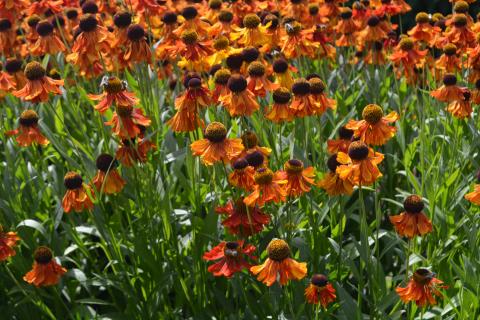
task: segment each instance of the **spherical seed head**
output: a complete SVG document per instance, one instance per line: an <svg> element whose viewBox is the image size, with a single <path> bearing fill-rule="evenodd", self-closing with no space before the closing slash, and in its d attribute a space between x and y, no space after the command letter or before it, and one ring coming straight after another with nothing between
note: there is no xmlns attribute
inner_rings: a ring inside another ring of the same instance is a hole
<svg viewBox="0 0 480 320"><path fill-rule="evenodd" d="M351 18L352 16L352 10L350 8L346 7L345 7L341 9L340 15L341 19L347 20Z"/></svg>
<svg viewBox="0 0 480 320"><path fill-rule="evenodd" d="M208 74L210 76L214 76L216 72L222 68L222 64L215 64L211 66L209 71Z"/></svg>
<svg viewBox="0 0 480 320"><path fill-rule="evenodd" d="M21 71L22 67L22 61L18 59L14 58L8 58L4 66L5 70L10 74L12 74Z"/></svg>
<svg viewBox="0 0 480 320"><path fill-rule="evenodd" d="M468 21L466 16L467 15L459 13L461 14L455 14L453 18L453 24L457 27L463 27L467 25L467 21Z"/></svg>
<svg viewBox="0 0 480 320"><path fill-rule="evenodd" d="M449 74L445 74L443 78L443 82L445 86L451 86L456 85L457 81L456 75L455 74L447 73Z"/></svg>
<svg viewBox="0 0 480 320"><path fill-rule="evenodd" d="M285 59L281 58L276 60L275 60L272 65L274 72L277 73L283 74L284 73L287 71L289 66L287 61Z"/></svg>
<svg viewBox="0 0 480 320"><path fill-rule="evenodd" d="M83 14L97 14L99 9L95 2L90 0L84 2L81 7Z"/></svg>
<svg viewBox="0 0 480 320"><path fill-rule="evenodd" d="M267 14L263 19L262 24L264 25L268 25L266 24L270 23L270 25L268 29L272 30L278 28L279 24L279 19L276 15L272 14Z"/></svg>
<svg viewBox="0 0 480 320"><path fill-rule="evenodd" d="M213 45L213 46L217 51L226 49L229 45L229 41L228 38L222 35L215 39Z"/></svg>
<svg viewBox="0 0 480 320"><path fill-rule="evenodd" d="M323 287L327 285L328 283L328 279L325 275L321 274L316 274L312 276L311 281L312 284L318 287Z"/></svg>
<svg viewBox="0 0 480 320"><path fill-rule="evenodd" d="M119 12L115 14L113 19L114 21L115 26L122 29L125 28L127 28L132 22L132 14L126 11L122 11L124 12Z"/></svg>
<svg viewBox="0 0 480 320"><path fill-rule="evenodd" d="M192 45L196 43L198 39L198 34L193 30L186 30L181 34L181 38L183 42L187 45Z"/></svg>
<svg viewBox="0 0 480 320"><path fill-rule="evenodd" d="M245 158L250 166L257 168L258 167L262 165L264 161L264 157L262 153L260 151L256 150L249 150L245 156Z"/></svg>
<svg viewBox="0 0 480 320"><path fill-rule="evenodd" d="M266 68L265 67L261 62L257 61L254 61L250 63L247 69L248 74L252 77L261 77L265 75Z"/></svg>
<svg viewBox="0 0 480 320"><path fill-rule="evenodd" d="M27 21L28 26L32 28L35 28L37 24L41 21L41 18L37 15L33 14L35 15L30 16Z"/></svg>
<svg viewBox="0 0 480 320"><path fill-rule="evenodd" d="M166 11L168 12L165 12L161 19L166 25L172 25L176 23L177 21L177 15L176 13L171 11Z"/></svg>
<svg viewBox="0 0 480 320"><path fill-rule="evenodd" d="M318 4L312 3L308 5L308 11L310 16L314 16L318 15L319 11L319 7Z"/></svg>
<svg viewBox="0 0 480 320"><path fill-rule="evenodd" d="M234 169L237 170L241 170L245 169L249 165L247 160L246 159L242 157L234 161L233 166Z"/></svg>
<svg viewBox="0 0 480 320"><path fill-rule="evenodd" d="M331 172L336 172L336 168L341 164L337 161L337 153L335 153L328 158L327 162L327 166Z"/></svg>
<svg viewBox="0 0 480 320"><path fill-rule="evenodd" d="M12 24L10 20L5 18L4 19L0 19L0 32L2 32L10 30L12 28Z"/></svg>
<svg viewBox="0 0 480 320"><path fill-rule="evenodd" d="M37 113L33 110L26 110L22 112L19 119L19 123L23 126L30 127L35 125L38 123L39 117Z"/></svg>
<svg viewBox="0 0 480 320"><path fill-rule="evenodd" d="M231 73L228 69L224 68L222 68L215 72L214 79L215 83L221 85L226 85L231 75Z"/></svg>
<svg viewBox="0 0 480 320"><path fill-rule="evenodd" d="M435 275L434 273L429 270L425 268L420 268L416 270L413 275L413 278L416 283L422 284L426 284L431 281L431 280Z"/></svg>
<svg viewBox="0 0 480 320"><path fill-rule="evenodd" d="M53 259L53 255L52 250L45 246L41 246L37 248L34 253L34 260L39 264L47 264Z"/></svg>
<svg viewBox="0 0 480 320"><path fill-rule="evenodd" d="M302 29L302 26L300 22L296 21L293 21L285 25L286 27L286 32L289 36L293 36L299 34L299 33Z"/></svg>
<svg viewBox="0 0 480 320"><path fill-rule="evenodd" d="M243 20L243 25L248 29L253 29L258 27L261 22L261 21L258 15L252 13L245 15L245 16Z"/></svg>
<svg viewBox="0 0 480 320"><path fill-rule="evenodd" d="M378 16L374 15L372 15L368 20L367 22L368 26L373 27L377 26L380 22L380 20Z"/></svg>
<svg viewBox="0 0 480 320"><path fill-rule="evenodd" d="M221 10L218 15L218 18L220 22L226 23L230 23L233 19L233 14L231 11L225 10Z"/></svg>
<svg viewBox="0 0 480 320"><path fill-rule="evenodd" d="M35 81L33 80L38 80L44 77L46 73L46 71L41 64L35 61L32 61L27 64L24 70L24 73L28 80Z"/></svg>
<svg viewBox="0 0 480 320"><path fill-rule="evenodd" d="M289 90L287 88L283 87L278 87L280 88L275 89L272 96L275 103L281 104L285 104L289 102L291 98L291 94Z"/></svg>
<svg viewBox="0 0 480 320"><path fill-rule="evenodd" d="M227 130L225 126L222 123L218 122L212 122L206 127L204 135L206 139L207 139L211 142L216 143L224 141L227 135Z"/></svg>
<svg viewBox="0 0 480 320"><path fill-rule="evenodd" d="M66 15L69 20L73 20L77 18L78 16L78 11L74 8L70 8L66 10Z"/></svg>
<svg viewBox="0 0 480 320"><path fill-rule="evenodd" d="M209 6L209 8L216 10L220 9L222 5L222 0L209 0L208 4Z"/></svg>
<svg viewBox="0 0 480 320"><path fill-rule="evenodd" d="M304 166L303 162L297 159L290 159L292 160L288 160L284 165L284 168L287 173L290 174L298 174L302 172L304 168Z"/></svg>
<svg viewBox="0 0 480 320"><path fill-rule="evenodd" d="M242 50L243 60L248 63L250 63L256 60L257 60L260 55L260 53L258 49L254 47L247 47Z"/></svg>
<svg viewBox="0 0 480 320"><path fill-rule="evenodd" d="M51 18L50 22L54 28L64 27L65 25L65 20L63 16L59 15L55 15L55 16Z"/></svg>
<svg viewBox="0 0 480 320"><path fill-rule="evenodd" d="M292 86L292 91L294 95L299 96L304 96L310 93L311 88L309 83L306 79L302 78L299 78L295 80L293 85Z"/></svg>
<svg viewBox="0 0 480 320"><path fill-rule="evenodd" d="M191 20L195 18L198 14L198 12L196 8L192 6L187 6L189 7L185 7L181 12L181 15L187 20Z"/></svg>
<svg viewBox="0 0 480 320"><path fill-rule="evenodd" d="M137 24L133 24L129 26L127 30L127 36L129 40L133 41L137 41L141 40L145 38L145 32L142 26L141 26Z"/></svg>
<svg viewBox="0 0 480 320"><path fill-rule="evenodd" d="M378 123L382 118L384 114L383 109L379 106L375 104L369 104L363 109L362 114L363 119L369 123L369 124L374 125Z"/></svg>
<svg viewBox="0 0 480 320"><path fill-rule="evenodd" d="M417 195L410 195L405 199L403 204L404 206L405 211L409 213L420 213L424 208L424 204L421 196Z"/></svg>
<svg viewBox="0 0 480 320"><path fill-rule="evenodd" d="M326 88L326 87L325 83L319 78L315 77L308 80L310 87L310 92L313 94L319 94L323 93Z"/></svg>
<svg viewBox="0 0 480 320"><path fill-rule="evenodd" d="M116 111L119 117L126 118L131 116L133 111L133 106L127 105L128 106L121 105L117 105L116 107Z"/></svg>
<svg viewBox="0 0 480 320"><path fill-rule="evenodd" d="M256 147L258 144L258 138L256 134L254 132L250 131L246 131L241 137L243 146L247 149L250 149Z"/></svg>
<svg viewBox="0 0 480 320"><path fill-rule="evenodd" d="M267 252L270 259L276 261L282 261L290 256L290 249L288 245L284 240L280 239L274 239L268 244L267 248Z"/></svg>
<svg viewBox="0 0 480 320"><path fill-rule="evenodd" d="M239 252L238 253L239 244L236 242L228 242L225 244L224 251L224 255L228 257L234 258L238 256Z"/></svg>
<svg viewBox="0 0 480 320"><path fill-rule="evenodd" d="M351 140L353 136L354 132L353 130L349 129L348 130L345 126L341 126L343 127L340 127L338 132L339 134L340 139L347 140Z"/></svg>
<svg viewBox="0 0 480 320"><path fill-rule="evenodd" d="M403 37L400 41L400 46L401 50L406 51L412 50L414 47L414 43L412 39L408 37Z"/></svg>
<svg viewBox="0 0 480 320"><path fill-rule="evenodd" d="M97 169L103 172L106 172L113 169L117 167L117 165L116 161L114 157L108 154L102 154L97 157L96 161L96 165Z"/></svg>
<svg viewBox="0 0 480 320"><path fill-rule="evenodd" d="M72 190L73 190L77 189L81 187L83 183L83 179L82 178L78 173L74 172L68 172L64 177L64 184L67 189Z"/></svg>
<svg viewBox="0 0 480 320"><path fill-rule="evenodd" d="M368 147L364 142L360 141L353 141L350 145L348 149L348 154L351 159L359 161L364 160L368 157L369 151Z"/></svg>
<svg viewBox="0 0 480 320"><path fill-rule="evenodd" d="M447 56L451 56L456 55L457 51L457 49L456 45L452 43L447 43L443 49L443 51Z"/></svg>
<svg viewBox="0 0 480 320"><path fill-rule="evenodd" d="M107 93L111 94L115 94L120 92L124 90L124 84L118 77L114 76L110 76L106 83L104 85L104 89Z"/></svg>
<svg viewBox="0 0 480 320"><path fill-rule="evenodd" d="M98 22L94 15L87 15L80 18L79 27L82 32L91 32L95 30L98 24Z"/></svg>
<svg viewBox="0 0 480 320"><path fill-rule="evenodd" d="M188 88L188 84L189 82L192 78L196 78L201 79L201 75L195 72L191 71L186 73L185 74L183 80L183 85Z"/></svg>
<svg viewBox="0 0 480 320"><path fill-rule="evenodd" d="M239 93L244 91L247 87L247 82L245 78L241 75L237 74L233 74L229 79L227 83L228 89L235 93Z"/></svg>
<svg viewBox="0 0 480 320"><path fill-rule="evenodd" d="M469 8L469 4L465 1L461 0L461 1L456 2L454 6L453 11L456 13L461 13L465 14L468 12Z"/></svg>
<svg viewBox="0 0 480 320"><path fill-rule="evenodd" d="M264 185L269 184L272 182L274 174L273 171L268 168L263 168L265 167L257 169L254 175L254 179L256 184L260 185Z"/></svg>
<svg viewBox="0 0 480 320"><path fill-rule="evenodd" d="M200 78L193 78L188 81L188 87L193 89L197 89L201 87L202 83Z"/></svg>
<svg viewBox="0 0 480 320"><path fill-rule="evenodd" d="M415 18L417 24L418 23L427 23L431 20L430 19L428 14L424 12L421 12L417 14Z"/></svg>
<svg viewBox="0 0 480 320"><path fill-rule="evenodd" d="M239 70L241 67L243 63L244 59L244 57L242 53L232 53L234 54L230 54L226 59L226 63L227 67L231 70Z"/></svg>
<svg viewBox="0 0 480 320"><path fill-rule="evenodd" d="M44 21L40 21L36 26L36 30L39 35L43 37L50 35L53 33L53 25L47 20L42 20Z"/></svg>

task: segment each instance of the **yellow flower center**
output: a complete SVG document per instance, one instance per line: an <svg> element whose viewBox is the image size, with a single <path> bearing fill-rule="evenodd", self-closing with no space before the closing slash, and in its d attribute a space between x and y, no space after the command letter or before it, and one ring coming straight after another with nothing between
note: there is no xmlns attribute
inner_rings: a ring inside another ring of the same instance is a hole
<svg viewBox="0 0 480 320"><path fill-rule="evenodd" d="M41 64L35 61L31 61L33 62L28 63L25 68L24 73L28 80L35 81L33 80L38 80L44 77L46 73L46 71L42 66Z"/></svg>
<svg viewBox="0 0 480 320"><path fill-rule="evenodd" d="M456 27L463 27L467 25L467 17L463 14L456 14L453 19L453 22Z"/></svg>
<svg viewBox="0 0 480 320"><path fill-rule="evenodd" d="M243 144L246 149L250 149L258 145L258 139L255 133L250 131L248 131L244 133L241 138Z"/></svg>
<svg viewBox="0 0 480 320"><path fill-rule="evenodd" d="M216 72L214 76L214 80L216 84L226 85L231 75L231 73L228 69L224 68L221 68Z"/></svg>
<svg viewBox="0 0 480 320"><path fill-rule="evenodd" d="M378 123L382 118L384 114L382 108L379 106L375 104L368 104L363 110L362 115L363 119L367 121L369 124L373 125Z"/></svg>
<svg viewBox="0 0 480 320"><path fill-rule="evenodd" d="M130 117L133 111L133 106L125 105L127 106L121 105L117 105L116 107L116 111L119 116L122 117Z"/></svg>
<svg viewBox="0 0 480 320"><path fill-rule="evenodd" d="M326 87L325 83L319 78L316 77L312 78L308 81L310 85L310 92L314 94L319 94L323 93L326 88Z"/></svg>
<svg viewBox="0 0 480 320"><path fill-rule="evenodd" d="M37 248L34 253L34 258L37 263L42 264L47 264L51 261L53 257L53 253L52 252L48 247L44 246L41 246Z"/></svg>
<svg viewBox="0 0 480 320"><path fill-rule="evenodd" d="M213 46L217 51L223 50L227 48L229 45L229 40L225 36L221 36L215 40Z"/></svg>
<svg viewBox="0 0 480 320"><path fill-rule="evenodd" d="M214 143L221 142L226 138L227 134L227 130L225 126L221 123L217 122L212 122L206 127L205 132L205 138Z"/></svg>
<svg viewBox="0 0 480 320"><path fill-rule="evenodd" d="M456 54L457 50L457 48L455 44L450 43L446 44L442 51L448 56L452 56Z"/></svg>
<svg viewBox="0 0 480 320"><path fill-rule="evenodd" d="M282 261L290 256L290 249L288 245L284 240L280 239L274 239L268 244L267 249L268 255L271 260L278 261Z"/></svg>
<svg viewBox="0 0 480 320"><path fill-rule="evenodd" d="M289 90L287 88L283 87L280 87L275 90L274 91L272 95L275 103L284 104L288 103L289 102L291 98L291 94Z"/></svg>
<svg viewBox="0 0 480 320"><path fill-rule="evenodd" d="M243 22L244 26L249 29L252 29L257 28L261 21L259 17L255 14L248 14L244 17Z"/></svg>
<svg viewBox="0 0 480 320"><path fill-rule="evenodd" d="M430 19L428 14L424 12L421 12L417 14L415 19L417 23L428 23Z"/></svg>
<svg viewBox="0 0 480 320"><path fill-rule="evenodd" d="M273 173L269 168L259 168L254 175L254 179L257 185L266 185L271 183L273 179L274 174Z"/></svg>
<svg viewBox="0 0 480 320"><path fill-rule="evenodd" d="M104 88L105 91L110 94L115 94L120 92L124 90L124 86L123 82L117 77L113 76L108 79L107 83L105 83Z"/></svg>
<svg viewBox="0 0 480 320"><path fill-rule="evenodd" d="M264 65L260 62L258 61L254 61L250 63L247 70L249 75L253 77L262 77L265 73L266 69Z"/></svg>
<svg viewBox="0 0 480 320"><path fill-rule="evenodd" d="M27 127L32 126L38 123L39 118L37 113L33 110L26 110L22 112L22 113L19 120L20 124Z"/></svg>
<svg viewBox="0 0 480 320"><path fill-rule="evenodd" d="M304 165L302 161L295 159L291 159L284 164L284 168L287 173L290 174L298 174L302 172L304 168Z"/></svg>
<svg viewBox="0 0 480 320"><path fill-rule="evenodd" d="M198 39L198 34L193 30L186 30L188 31L184 31L181 35L181 38L184 43L188 45L192 45L196 43Z"/></svg>
<svg viewBox="0 0 480 320"><path fill-rule="evenodd" d="M453 11L456 13L467 13L469 9L469 4L466 2L461 0L461 1L456 2L454 6Z"/></svg>
<svg viewBox="0 0 480 320"><path fill-rule="evenodd" d="M414 47L414 43L412 39L408 37L405 37L400 40L400 48L404 51L408 51L413 49Z"/></svg>

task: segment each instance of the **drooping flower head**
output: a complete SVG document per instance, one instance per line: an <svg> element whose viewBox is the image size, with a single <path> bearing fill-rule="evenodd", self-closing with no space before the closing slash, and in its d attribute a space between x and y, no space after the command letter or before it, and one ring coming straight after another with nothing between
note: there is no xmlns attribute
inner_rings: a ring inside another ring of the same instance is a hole
<svg viewBox="0 0 480 320"><path fill-rule="evenodd" d="M272 98L273 104L270 108L265 115L266 118L276 123L293 120L294 116L293 111L289 108L292 95L288 89L284 87L280 87L273 91Z"/></svg>
<svg viewBox="0 0 480 320"><path fill-rule="evenodd" d="M305 296L308 303L312 304L316 304L320 303L323 308L327 308L329 304L333 303L336 298L336 291L325 275L321 274L316 274L312 276L309 286L305 290Z"/></svg>
<svg viewBox="0 0 480 320"><path fill-rule="evenodd" d="M223 241L211 250L203 255L203 259L209 261L218 261L208 267L208 271L212 273L215 276L224 276L228 278L232 277L235 273L240 272L244 269L248 269L252 266L244 259L247 257L253 259L253 253L256 248L252 245L244 245L244 240L232 241L227 242Z"/></svg>
<svg viewBox="0 0 480 320"><path fill-rule="evenodd" d="M45 246L41 246L36 249L34 256L34 261L32 269L22 278L27 282L36 286L37 287L41 287L55 285L59 282L60 278L68 271L57 263L54 258L51 249Z"/></svg>
<svg viewBox="0 0 480 320"><path fill-rule="evenodd" d="M250 116L256 111L260 108L255 96L247 87L248 84L246 79L242 75L238 74L232 74L227 82L227 86L230 91L228 94L219 97L219 100L222 104L227 110L232 117L237 116Z"/></svg>
<svg viewBox="0 0 480 320"><path fill-rule="evenodd" d="M243 189L247 191L253 190L255 182L254 177L255 170L254 167L250 166L248 162L244 157L240 157L234 161L232 165L233 171L234 172L230 173L228 179L230 184L235 187Z"/></svg>
<svg viewBox="0 0 480 320"><path fill-rule="evenodd" d="M93 209L93 203L90 197L92 194L90 187L84 183L82 177L78 173L74 172L68 172L64 178L64 184L67 190L62 201L62 205L63 209L68 214L72 209L76 212L80 212L85 210L89 210Z"/></svg>
<svg viewBox="0 0 480 320"><path fill-rule="evenodd" d="M16 255L16 251L14 249L20 239L16 232L11 231L9 232L4 232L3 227L4 226L0 225L0 262L3 261L7 260L8 258Z"/></svg>
<svg viewBox="0 0 480 320"><path fill-rule="evenodd" d="M63 80L55 80L47 76L45 68L39 63L34 60L26 65L24 72L25 76L27 79L25 86L21 89L13 92L13 95L23 100L28 101L33 103L44 102L48 101L49 97L49 92L57 95L61 93L60 86L64 84Z"/></svg>
<svg viewBox="0 0 480 320"><path fill-rule="evenodd" d="M137 137L141 132L140 126L147 127L151 125L151 120L143 114L143 110L139 108L136 108L131 105L123 105L117 104L116 109L110 121L105 122L105 126L106 125L112 126L112 130L115 135L122 139L129 139Z"/></svg>
<svg viewBox="0 0 480 320"><path fill-rule="evenodd" d="M245 204L252 206L256 204L261 207L266 203L271 202L276 202L274 203L282 202L286 200L286 192L283 186L287 181L283 179L283 178L280 172L275 173L267 167L262 167L257 169L254 176L255 184L253 192L244 199Z"/></svg>
<svg viewBox="0 0 480 320"><path fill-rule="evenodd" d="M318 186L326 191L329 196L332 196L348 194L348 195L353 193L353 185L351 181L347 179L341 179L338 173L336 172L337 168L340 164L337 160L337 153L333 153L327 160L327 165L329 172L324 175L323 179L319 181Z"/></svg>
<svg viewBox="0 0 480 320"><path fill-rule="evenodd" d="M448 73L443 76L443 85L439 88L435 90L430 93L432 97L433 97L439 101L444 102L452 102L456 100L460 100L463 99L463 93L460 87L457 86L457 78L455 74Z"/></svg>
<svg viewBox="0 0 480 320"><path fill-rule="evenodd" d="M311 190L311 186L315 184L315 175L314 168L310 166L311 167L304 168L303 162L297 159L291 159L284 164L284 171L280 171L281 179L286 181L284 188L288 196L293 197L297 197Z"/></svg>
<svg viewBox="0 0 480 320"><path fill-rule="evenodd" d="M102 154L98 156L96 162L96 166L98 170L92 181L93 184L99 192L102 192L106 194L113 194L118 193L122 190L126 183L120 175L117 168L118 162L111 155L107 154Z"/></svg>
<svg viewBox="0 0 480 320"><path fill-rule="evenodd" d="M220 214L224 214L228 217L222 221L222 225L227 229L230 234L246 237L261 232L270 221L270 216L262 212L262 210L257 206L248 206L243 202L244 198L240 197L235 201L229 201L225 206L216 208L215 211Z"/></svg>
<svg viewBox="0 0 480 320"><path fill-rule="evenodd" d="M404 211L398 215L388 217L392 223L395 227L395 229L400 236L405 236L409 238L412 238L416 236L422 236L432 231L432 223L428 218L423 212L424 204L421 197L417 195L410 195L405 199L404 204Z"/></svg>
<svg viewBox="0 0 480 320"><path fill-rule="evenodd" d="M435 278L435 274L429 270L424 268L420 268L415 271L410 280L405 288L397 287L396 291L402 301L406 303L413 301L420 307L424 307L430 305L435 305L436 301L435 297L442 297L442 293L438 290L446 287L441 280Z"/></svg>
<svg viewBox="0 0 480 320"><path fill-rule="evenodd" d="M11 131L7 131L6 134L8 136L16 135L16 140L19 145L23 147L29 146L33 144L36 144L44 146L49 143L48 139L41 133L38 124L39 118L37 113L33 110L24 110L20 116L19 121L19 128Z"/></svg>
<svg viewBox="0 0 480 320"><path fill-rule="evenodd" d="M473 191L465 195L465 199L476 205L480 205L480 171L479 171L476 176L476 183Z"/></svg>
<svg viewBox="0 0 480 320"><path fill-rule="evenodd" d="M108 110L112 106L120 105L123 106L133 106L138 103L138 99L133 92L128 92L126 82L121 80L115 76L106 76L102 79L101 86L104 93L97 95L93 94L89 94L88 97L95 101L101 101L93 107L102 114Z"/></svg>
<svg viewBox="0 0 480 320"><path fill-rule="evenodd" d="M349 129L345 126L343 126L339 128L338 133L338 139L334 140L328 140L327 143L328 152L332 154L336 153L340 151L346 153L348 152L348 148L351 142L354 135L354 130Z"/></svg>

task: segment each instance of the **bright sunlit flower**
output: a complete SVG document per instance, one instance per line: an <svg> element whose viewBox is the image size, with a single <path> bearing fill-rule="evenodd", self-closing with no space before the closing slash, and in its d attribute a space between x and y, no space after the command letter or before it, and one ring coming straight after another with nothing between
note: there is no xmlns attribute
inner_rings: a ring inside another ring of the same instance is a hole
<svg viewBox="0 0 480 320"><path fill-rule="evenodd" d="M404 303L415 302L418 306L423 307L436 304L435 296L442 297L442 295L439 289L446 288L441 280L435 278L435 274L427 269L423 268L419 268L414 273L406 287L398 287L395 289L400 298Z"/></svg>
<svg viewBox="0 0 480 320"><path fill-rule="evenodd" d="M41 246L36 249L34 256L34 261L32 269L22 278L27 282L36 286L37 287L41 287L55 285L59 282L60 278L68 271L57 263L54 258L51 249L45 246Z"/></svg>
<svg viewBox="0 0 480 320"><path fill-rule="evenodd" d="M253 259L253 253L256 248L252 245L244 245L244 241L231 241L227 242L223 241L211 250L203 255L203 259L209 261L217 261L208 267L208 271L210 272L215 276L224 276L228 278L232 277L235 273L240 272L244 269L248 269L252 266L244 259L247 257Z"/></svg>
<svg viewBox="0 0 480 320"><path fill-rule="evenodd" d="M409 238L412 238L416 236L422 236L432 231L432 223L428 218L423 212L424 205L421 197L417 195L410 195L405 199L404 204L404 212L400 213L399 215L391 216L389 218L391 222L395 227L395 229L400 236L405 236Z"/></svg>

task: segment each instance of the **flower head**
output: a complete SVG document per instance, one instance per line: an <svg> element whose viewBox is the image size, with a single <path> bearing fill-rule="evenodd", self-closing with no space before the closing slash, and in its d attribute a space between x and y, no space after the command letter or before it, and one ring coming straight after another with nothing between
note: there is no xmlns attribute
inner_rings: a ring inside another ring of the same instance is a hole
<svg viewBox="0 0 480 320"><path fill-rule="evenodd" d="M312 304L316 304L320 303L324 309L331 303L335 301L336 297L336 292L334 288L331 283L329 283L328 279L325 275L321 274L316 274L312 276L309 286L305 290L305 295L307 302Z"/></svg>
<svg viewBox="0 0 480 320"><path fill-rule="evenodd" d="M59 265L54 259L51 249L45 246L41 246L36 249L34 256L34 261L32 269L22 278L27 282L36 286L37 287L56 285L59 281L61 277L67 270Z"/></svg>
<svg viewBox="0 0 480 320"><path fill-rule="evenodd" d="M232 277L235 273L240 272L244 269L248 269L251 265L245 260L246 257L253 258L253 253L256 248L252 245L244 245L244 241L231 241L227 242L223 241L211 250L203 255L203 259L209 261L217 261L208 267L208 271L212 273L215 276L224 276L228 278Z"/></svg>
<svg viewBox="0 0 480 320"><path fill-rule="evenodd" d="M91 191L90 187L83 183L83 179L78 173L74 172L68 172L64 178L64 184L67 190L62 201L62 206L65 212L68 213L73 209L76 212L80 212L84 210L89 210L93 209L93 203L90 197Z"/></svg>
<svg viewBox="0 0 480 320"><path fill-rule="evenodd" d="M420 268L415 271L410 280L405 288L398 286L396 291L402 301L406 303L413 301L420 307L424 307L428 305L435 305L436 301L435 296L439 297L443 296L438 289L447 287L440 284L444 283L435 277L436 274L425 268Z"/></svg>
<svg viewBox="0 0 480 320"><path fill-rule="evenodd" d="M4 231L2 226L0 224L0 262L4 261L10 257L15 256L17 252L13 249L17 244L17 243L20 239L16 232L6 232Z"/></svg>
<svg viewBox="0 0 480 320"><path fill-rule="evenodd" d="M422 236L432 231L432 224L426 215L422 212L424 205L421 197L417 195L410 195L405 199L404 204L404 211L398 215L392 216L389 217L396 230L399 235L408 237L412 238L418 235Z"/></svg>

